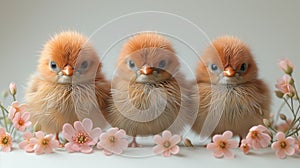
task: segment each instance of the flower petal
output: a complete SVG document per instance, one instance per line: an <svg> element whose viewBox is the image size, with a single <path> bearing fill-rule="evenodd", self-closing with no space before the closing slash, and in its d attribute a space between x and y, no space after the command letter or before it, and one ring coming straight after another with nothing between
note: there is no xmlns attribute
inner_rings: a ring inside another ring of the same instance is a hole
<svg viewBox="0 0 300 168"><path fill-rule="evenodd" d="M95 141L97 141L102 132L102 130L101 129L97 127L98 128L94 128L89 134L90 137Z"/></svg>
<svg viewBox="0 0 300 168"><path fill-rule="evenodd" d="M223 139L223 136L221 135L217 134L215 135L214 135L212 139L213 139L213 142L217 142Z"/></svg>
<svg viewBox="0 0 300 168"><path fill-rule="evenodd" d="M276 139L280 141L285 139L285 134L281 132L278 132L276 135Z"/></svg>
<svg viewBox="0 0 300 168"><path fill-rule="evenodd" d="M217 145L214 143L211 143L207 144L207 149L210 150L216 150L217 149Z"/></svg>
<svg viewBox="0 0 300 168"><path fill-rule="evenodd" d="M76 131L81 132L82 132L86 133L85 129L82 124L83 123L79 121L75 121L74 123L74 127Z"/></svg>
<svg viewBox="0 0 300 168"><path fill-rule="evenodd" d="M222 135L224 139L228 139L232 138L233 134L231 131L225 131Z"/></svg>
<svg viewBox="0 0 300 168"><path fill-rule="evenodd" d="M177 154L180 150L180 149L178 145L175 146L170 149L171 154L172 153L173 154Z"/></svg>
<svg viewBox="0 0 300 168"><path fill-rule="evenodd" d="M22 118L26 121L29 120L30 116L30 113L28 112L26 112L22 114Z"/></svg>
<svg viewBox="0 0 300 168"><path fill-rule="evenodd" d="M231 159L234 158L234 154L228 149L224 149L223 151L224 153L224 157Z"/></svg>
<svg viewBox="0 0 300 168"><path fill-rule="evenodd" d="M224 156L224 154L223 150L218 150L218 149L214 151L213 154L214 157L220 158Z"/></svg>
<svg viewBox="0 0 300 168"><path fill-rule="evenodd" d="M239 142L238 142L235 140L228 140L227 142L228 148L237 148L239 146Z"/></svg>
<svg viewBox="0 0 300 168"><path fill-rule="evenodd" d="M164 142L163 138L159 135L154 135L153 139L156 144L162 144Z"/></svg>
<svg viewBox="0 0 300 168"><path fill-rule="evenodd" d="M91 131L93 127L93 123L90 119L86 118L82 120L82 125L85 129L87 132Z"/></svg>
<svg viewBox="0 0 300 168"><path fill-rule="evenodd" d="M177 135L173 135L170 139L171 144L173 145L178 144L181 140L181 136Z"/></svg>
<svg viewBox="0 0 300 168"><path fill-rule="evenodd" d="M293 155L294 155L295 151L295 148L291 147L289 147L285 149L285 153L290 156Z"/></svg>
<svg viewBox="0 0 300 168"><path fill-rule="evenodd" d="M163 156L166 157L167 157L171 156L171 152L168 150L167 150L163 152Z"/></svg>
<svg viewBox="0 0 300 168"><path fill-rule="evenodd" d="M154 153L158 154L162 153L165 149L164 147L160 145L155 145L157 146L154 146L152 150L153 150Z"/></svg>
<svg viewBox="0 0 300 168"><path fill-rule="evenodd" d="M284 151L285 150L279 149L275 152L276 154L276 156L280 158L281 159L287 158L286 157L286 155Z"/></svg>
<svg viewBox="0 0 300 168"><path fill-rule="evenodd" d="M67 123L63 125L63 128L62 133L63 137L69 141L72 141L72 138L75 134L76 133L72 125L68 123Z"/></svg>
<svg viewBox="0 0 300 168"><path fill-rule="evenodd" d="M93 150L90 146L86 145L82 145L80 151L84 153L91 153Z"/></svg>
<svg viewBox="0 0 300 168"><path fill-rule="evenodd" d="M121 129L115 134L115 135L120 138L122 138L126 136L126 134L125 130Z"/></svg>
<svg viewBox="0 0 300 168"><path fill-rule="evenodd" d="M163 130L162 137L164 139L170 139L172 135L172 134L169 130L165 130L164 132Z"/></svg>

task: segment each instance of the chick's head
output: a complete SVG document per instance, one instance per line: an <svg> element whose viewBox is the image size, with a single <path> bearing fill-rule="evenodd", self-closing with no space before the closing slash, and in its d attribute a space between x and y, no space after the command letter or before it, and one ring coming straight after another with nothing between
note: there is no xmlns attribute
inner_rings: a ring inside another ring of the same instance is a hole
<svg viewBox="0 0 300 168"><path fill-rule="evenodd" d="M45 45L42 51L39 62L38 69L41 77L45 80L56 83L64 84L68 84L86 82L95 79L95 75L101 70L101 64L97 55L93 47L89 42L86 37L76 32L66 31L68 32L62 32L52 37Z"/></svg>
<svg viewBox="0 0 300 168"><path fill-rule="evenodd" d="M169 41L163 37L155 33L141 33L131 38L123 47L119 58L117 66L118 67L117 71L119 76L126 80L130 80L139 83L157 83L165 81L169 79L176 74L179 68L179 62L176 55L174 50L171 45Z"/></svg>
<svg viewBox="0 0 300 168"><path fill-rule="evenodd" d="M200 62L197 68L197 81L202 82L216 84L233 85L242 84L257 78L257 73L258 69L251 52L247 45L243 42L235 37L228 36L225 36L215 39L210 46L205 50Z"/></svg>

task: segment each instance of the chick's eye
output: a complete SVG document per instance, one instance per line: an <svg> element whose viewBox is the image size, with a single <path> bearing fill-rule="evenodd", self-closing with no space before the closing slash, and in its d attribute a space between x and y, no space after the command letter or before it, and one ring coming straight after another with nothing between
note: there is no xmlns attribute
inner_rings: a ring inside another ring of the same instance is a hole
<svg viewBox="0 0 300 168"><path fill-rule="evenodd" d="M89 62L86 61L82 62L80 68L82 69L86 69L88 67L88 63Z"/></svg>
<svg viewBox="0 0 300 168"><path fill-rule="evenodd" d="M210 68L212 71L217 71L219 69L217 65L216 64L212 64L211 63Z"/></svg>
<svg viewBox="0 0 300 168"><path fill-rule="evenodd" d="M134 69L135 67L135 63L131 60L129 60L128 63L128 65L130 69Z"/></svg>
<svg viewBox="0 0 300 168"><path fill-rule="evenodd" d="M242 72L245 72L247 70L248 66L246 63L243 63L240 68L241 73Z"/></svg>
<svg viewBox="0 0 300 168"><path fill-rule="evenodd" d="M166 61L165 60L161 60L158 65L159 68L164 68L166 65Z"/></svg>
<svg viewBox="0 0 300 168"><path fill-rule="evenodd" d="M57 66L57 64L53 61L52 60L49 64L51 69L55 71L58 69Z"/></svg>

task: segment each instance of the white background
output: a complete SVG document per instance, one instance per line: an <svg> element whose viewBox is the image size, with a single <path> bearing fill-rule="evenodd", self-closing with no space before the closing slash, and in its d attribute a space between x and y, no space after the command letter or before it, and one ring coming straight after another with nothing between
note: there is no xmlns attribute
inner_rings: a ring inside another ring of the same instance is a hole
<svg viewBox="0 0 300 168"><path fill-rule="evenodd" d="M0 90L5 89L12 80L18 84L18 99L22 101L28 77L35 71L39 54L43 45L54 33L69 29L77 30L89 37L96 29L115 18L133 12L154 10L174 13L188 19L202 29L210 39L226 34L233 35L248 43L254 54L260 70L258 75L265 80L273 91L276 80L282 75L276 64L281 58L289 57L296 66L296 78L300 80L299 70L300 66L300 21L300 1L294 0L276 0L262 1L258 0L240 1L236 0L220 1L213 0L207 1L180 1L176 2L172 0L167 1L153 0L144 2L139 0L131 1L61 1L57 0L49 1L10 1L0 0ZM246 163L241 160L245 160L251 163L264 160L259 156L250 156L245 159L242 155L237 159L230 161L216 161L204 149L198 157L186 151L188 158L184 156L167 160L163 158L147 159L149 165L138 160L114 157L105 160L106 166L100 164L102 155L90 157L84 155L82 163L89 164L97 163L99 167L106 167L117 162L122 166L122 162L138 166L150 167L150 163L157 163L162 162L166 165L175 166L179 162L184 166L190 165L201 167L203 163L207 164L234 165L241 167ZM107 78L111 78L115 63L115 59L118 55L121 43L113 48L107 59L103 59L104 68ZM95 42L115 41L121 40L114 36L113 32L126 32L128 27L135 26L130 22L119 27L114 28L111 32L100 38L95 39ZM195 41L204 38L184 29L180 26L170 27L168 33L174 31L181 31L186 41L196 46ZM294 159L284 161L278 160L273 157L269 157L270 163L278 166L285 164L293 164ZM0 154L0 165L8 160L13 161L15 153L5 154ZM190 68L195 71L195 57L186 56L185 61L191 64ZM275 112L281 102L273 96L272 112ZM67 165L79 162L78 158L74 161L70 155L66 159ZM55 158L52 154L45 163L50 164L55 162ZM30 157L22 153L15 152L19 159ZM180 54L184 53L184 48L179 45L175 49ZM100 56L108 48L96 48ZM203 161L201 155L208 157L211 162ZM200 48L205 46L199 43Z"/></svg>

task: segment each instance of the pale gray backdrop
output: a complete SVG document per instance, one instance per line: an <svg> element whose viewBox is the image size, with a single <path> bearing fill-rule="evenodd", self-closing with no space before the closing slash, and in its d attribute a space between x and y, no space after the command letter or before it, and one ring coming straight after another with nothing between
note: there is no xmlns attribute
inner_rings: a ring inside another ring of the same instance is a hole
<svg viewBox="0 0 300 168"><path fill-rule="evenodd" d="M161 11L173 13L188 19L202 29L211 40L221 35L228 34L236 36L248 43L254 54L258 63L260 70L259 74L268 84L273 91L276 79L283 75L277 67L277 63L280 58L288 57L292 60L296 67L296 76L300 81L300 72L299 74L300 63L299 59L300 53L300 9L300 1L294 0L289 0L285 1L279 0L260 1L260 0L243 1L235 0L221 1L211 0L205 1L193 0L177 1L171 0L165 1L159 0L143 1L139 0L129 1L116 1L112 0L106 1L61 1L57 0L47 1L30 1L0 0L0 90L5 89L11 81L15 81L18 85L18 99L22 100L29 75L35 71L39 53L43 45L49 38L53 34L62 30L71 29L76 30L88 36L101 26L115 18L129 13L141 11ZM94 40L96 48L100 55L104 53L108 48L99 48L96 46L110 45L110 42L120 40L120 38L113 35L117 32L123 32L124 35L129 27L134 27L136 23L130 23L130 18L129 21L119 27L115 27L110 33L98 34ZM181 32L180 38L184 36L186 42L190 42L192 46L197 46L196 42L204 37L189 31L180 26L173 26L167 27L162 24L164 33ZM112 56L103 58L104 71L110 79L114 69L115 60L122 44L122 41L111 49L108 55ZM185 60L189 64L191 69L194 70L196 61L195 56L187 56L190 51L184 46L179 44L174 46L177 51ZM273 111L278 108L280 102L273 97ZM199 49L196 51L200 52L203 45L199 43ZM187 76L191 79L193 74L189 73ZM157 21L163 18L157 17ZM167 21L163 20L161 22L165 23Z"/></svg>

